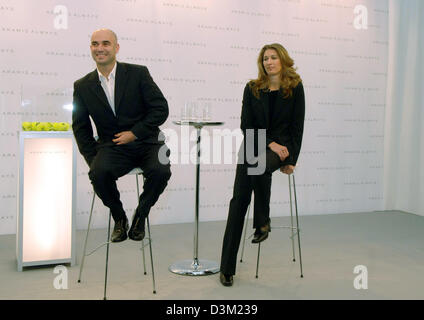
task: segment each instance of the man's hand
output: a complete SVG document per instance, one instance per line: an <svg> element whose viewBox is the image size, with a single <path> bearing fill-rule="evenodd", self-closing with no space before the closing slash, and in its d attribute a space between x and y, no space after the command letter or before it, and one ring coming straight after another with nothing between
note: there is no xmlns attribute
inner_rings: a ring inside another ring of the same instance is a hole
<svg viewBox="0 0 424 320"><path fill-rule="evenodd" d="M136 140L136 136L130 131L125 131L115 134L115 136L116 138L112 140L115 144L120 145L129 143L135 140Z"/></svg>
<svg viewBox="0 0 424 320"><path fill-rule="evenodd" d="M289 175L290 174L292 174L294 172L295 166L291 165L286 165L280 168L281 173L282 172Z"/></svg>
<svg viewBox="0 0 424 320"><path fill-rule="evenodd" d="M271 142L268 146L269 148L279 156L281 161L284 161L289 155L288 149L286 147L279 144L275 142Z"/></svg>

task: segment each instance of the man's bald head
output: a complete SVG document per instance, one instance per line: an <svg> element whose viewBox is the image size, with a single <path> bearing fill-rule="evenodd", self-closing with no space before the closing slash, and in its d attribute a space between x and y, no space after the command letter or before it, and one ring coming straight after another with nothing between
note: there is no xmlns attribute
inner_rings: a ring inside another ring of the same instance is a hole
<svg viewBox="0 0 424 320"><path fill-rule="evenodd" d="M118 42L117 36L115 32L109 29L105 28L100 28L102 29L99 29L93 32L91 39L93 39L93 36L95 36L95 34L103 33L103 34L107 33L111 34L113 38L115 41L115 43L119 43Z"/></svg>
<svg viewBox="0 0 424 320"><path fill-rule="evenodd" d="M99 69L104 67L109 68L113 68L116 61L116 55L119 51L119 45L117 41L117 36L112 30L108 29L101 29L94 31L91 37L91 42L90 47L92 56L96 63Z"/></svg>

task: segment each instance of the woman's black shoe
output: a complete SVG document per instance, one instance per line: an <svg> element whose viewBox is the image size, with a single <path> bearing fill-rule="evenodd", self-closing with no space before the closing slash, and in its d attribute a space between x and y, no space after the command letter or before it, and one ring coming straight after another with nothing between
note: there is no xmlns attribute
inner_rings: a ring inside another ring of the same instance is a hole
<svg viewBox="0 0 424 320"><path fill-rule="evenodd" d="M260 228L255 231L254 237L251 242L255 244L258 243L259 243L267 239L270 231L271 231L271 228L269 222L268 224Z"/></svg>
<svg viewBox="0 0 424 320"><path fill-rule="evenodd" d="M220 282L225 286L232 286L233 284L233 275L226 275L221 272L220 275Z"/></svg>

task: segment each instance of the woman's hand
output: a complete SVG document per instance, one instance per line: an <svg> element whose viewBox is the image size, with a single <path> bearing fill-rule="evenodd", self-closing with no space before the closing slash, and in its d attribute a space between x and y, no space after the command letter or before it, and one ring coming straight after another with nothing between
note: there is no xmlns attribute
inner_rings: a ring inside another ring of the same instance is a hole
<svg viewBox="0 0 424 320"><path fill-rule="evenodd" d="M269 148L279 156L281 161L284 161L289 155L288 149L286 147L279 144L275 142L271 142L268 146Z"/></svg>
<svg viewBox="0 0 424 320"><path fill-rule="evenodd" d="M286 174L288 174L288 175L293 173L295 168L295 166L291 165L285 165L280 168L280 171Z"/></svg>

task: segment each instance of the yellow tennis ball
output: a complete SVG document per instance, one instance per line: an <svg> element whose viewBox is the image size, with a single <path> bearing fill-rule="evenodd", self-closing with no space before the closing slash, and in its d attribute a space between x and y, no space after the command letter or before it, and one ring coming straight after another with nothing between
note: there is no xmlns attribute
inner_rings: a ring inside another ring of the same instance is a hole
<svg viewBox="0 0 424 320"><path fill-rule="evenodd" d="M69 128L69 124L64 122L60 122L59 124L60 126L60 130L63 131L67 131Z"/></svg>
<svg viewBox="0 0 424 320"><path fill-rule="evenodd" d="M58 131L62 130L61 129L61 127L59 123L55 122L53 123L52 124L53 130Z"/></svg>
<svg viewBox="0 0 424 320"><path fill-rule="evenodd" d="M36 127L37 129L37 131L46 131L47 129L46 123L44 122L39 122Z"/></svg>
<svg viewBox="0 0 424 320"><path fill-rule="evenodd" d="M49 131L53 130L53 127L51 122L45 122L45 126L47 131Z"/></svg>
<svg viewBox="0 0 424 320"><path fill-rule="evenodd" d="M31 122L23 122L22 125L22 129L25 131L31 131L32 127L32 126Z"/></svg>

